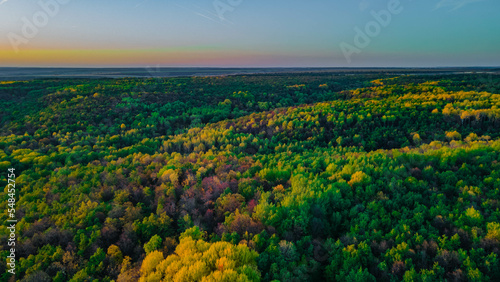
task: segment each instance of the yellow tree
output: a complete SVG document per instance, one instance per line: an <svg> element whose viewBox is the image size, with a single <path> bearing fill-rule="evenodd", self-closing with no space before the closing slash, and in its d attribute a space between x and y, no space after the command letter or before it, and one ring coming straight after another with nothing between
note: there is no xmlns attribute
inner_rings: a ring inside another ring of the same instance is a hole
<svg viewBox="0 0 500 282"><path fill-rule="evenodd" d="M250 250L247 246L242 244L236 245L226 242L220 242L210 243L205 241L195 234L201 234L198 227L195 226L184 233L181 237L179 245L176 248L175 253L169 256L165 260L162 253L158 251L153 251L147 255L141 267L141 275L140 282L159 281L229 281L260 281L260 274L257 268L256 259L258 255L255 251Z"/></svg>
<svg viewBox="0 0 500 282"><path fill-rule="evenodd" d="M462 137L461 134L456 131L452 131L454 132L446 132L446 138L451 141L452 140L461 140Z"/></svg>

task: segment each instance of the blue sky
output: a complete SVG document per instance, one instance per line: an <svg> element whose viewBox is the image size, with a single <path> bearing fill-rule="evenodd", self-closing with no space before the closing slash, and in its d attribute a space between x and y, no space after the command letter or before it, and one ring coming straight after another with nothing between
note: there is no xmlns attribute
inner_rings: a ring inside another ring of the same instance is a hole
<svg viewBox="0 0 500 282"><path fill-rule="evenodd" d="M66 0L52 16L46 14L37 0L0 0L0 66L143 66L150 65L173 66L320 66L328 67L391 66L417 67L454 66L500 66L500 0L399 0L399 13L392 15L386 26L379 25L379 30L374 30L366 46L355 45L356 27L365 32L368 25L374 21L373 12L387 11L389 4L397 4L398 0L345 0L323 1L275 0L271 1L255 0L125 0L119 1L99 0ZM27 21L35 25L38 30L28 37L22 33ZM340 47L349 45L350 55ZM37 25L33 15L42 15ZM40 0L44 3L57 3L52 0Z"/></svg>

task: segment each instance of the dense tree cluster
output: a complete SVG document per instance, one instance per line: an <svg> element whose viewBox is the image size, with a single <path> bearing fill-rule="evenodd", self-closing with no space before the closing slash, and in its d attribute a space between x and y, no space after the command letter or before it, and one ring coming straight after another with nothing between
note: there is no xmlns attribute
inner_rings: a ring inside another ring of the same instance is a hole
<svg viewBox="0 0 500 282"><path fill-rule="evenodd" d="M302 74L152 79L40 80L0 83L1 106L6 110L0 113L0 169L16 168L18 234L16 279L22 281L335 281L500 281L500 97L497 77L489 85L478 75L417 76L316 74ZM6 257L8 233L0 230L1 256ZM0 264L2 280L10 279L4 264ZM5 188L0 207L6 211L7 195ZM0 173L0 184L6 187L6 173ZM7 221L7 213L1 213L0 220Z"/></svg>

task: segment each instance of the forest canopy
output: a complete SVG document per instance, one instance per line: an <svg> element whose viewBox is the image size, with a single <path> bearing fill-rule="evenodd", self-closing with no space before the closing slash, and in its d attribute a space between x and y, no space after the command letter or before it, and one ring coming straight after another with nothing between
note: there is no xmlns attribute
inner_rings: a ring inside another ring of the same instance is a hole
<svg viewBox="0 0 500 282"><path fill-rule="evenodd" d="M5 187L0 205L3 210L8 210L8 168L14 168L16 176L17 260L15 281L500 281L500 77L479 74L392 75L376 73L351 75L325 72L214 77L95 79L45 79L0 83L0 183ZM3 228L0 232L2 258L9 254L9 231ZM0 265L1 281L8 281L11 276L5 263ZM1 213L1 221L6 222L9 214Z"/></svg>

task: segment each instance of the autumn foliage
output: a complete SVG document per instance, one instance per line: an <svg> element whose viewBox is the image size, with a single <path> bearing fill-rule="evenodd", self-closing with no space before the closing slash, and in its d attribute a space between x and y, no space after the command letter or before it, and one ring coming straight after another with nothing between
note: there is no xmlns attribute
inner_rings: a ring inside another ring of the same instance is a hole
<svg viewBox="0 0 500 282"><path fill-rule="evenodd" d="M500 281L500 91L497 76L485 81L479 74L428 75L350 74L320 72L312 73L149 79L49 79L14 82L0 85L0 170L16 168L18 236L16 281ZM2 228L0 256L7 257L8 231ZM9 280L4 264L0 264L0 281ZM9 193L5 189L0 206L5 211ZM0 183L7 188L6 173L0 173ZM0 219L6 223L8 213L1 213Z"/></svg>

